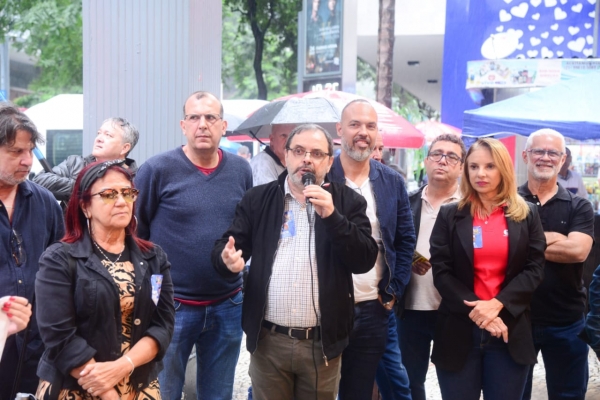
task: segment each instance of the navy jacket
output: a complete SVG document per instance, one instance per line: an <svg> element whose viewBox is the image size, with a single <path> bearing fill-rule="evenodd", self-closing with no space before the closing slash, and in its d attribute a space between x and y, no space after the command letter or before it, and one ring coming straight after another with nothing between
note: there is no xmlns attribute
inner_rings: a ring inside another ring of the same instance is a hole
<svg viewBox="0 0 600 400"><path fill-rule="evenodd" d="M18 190L16 195L14 212L11 224L3 204L0 201L0 297L13 295L25 297L31 303L34 299L34 284L40 256L52 243L59 240L64 234L64 227L62 210L52 194L48 190L27 180L18 185ZM38 360L44 350L38 332L35 310L30 321L26 356L28 360ZM22 245L26 253L26 262L18 267L12 253L14 240L12 230L22 237ZM24 330L16 335L16 342L20 351L25 333Z"/></svg>
<svg viewBox="0 0 600 400"><path fill-rule="evenodd" d="M379 292L384 302L390 301L393 294L398 302L401 299L411 277L411 266L416 240L412 216L407 193L403 179L400 174L379 162L370 159L370 167L369 178L371 182L375 199L377 216L380 226L380 233L383 243L383 249L387 268L382 279L379 284ZM339 156L334 159L332 167L328 175L330 181L345 184L345 176Z"/></svg>
<svg viewBox="0 0 600 400"><path fill-rule="evenodd" d="M323 356L329 359L339 356L348 343L348 337L353 327L354 302L352 273L367 273L374 265L377 255L377 245L371 236L371 227L366 214L366 201L347 186L333 183L326 189L331 193L335 209L328 218L315 217L314 227L319 289L319 304L321 312L321 333ZM280 237L284 208L284 183L288 171L284 171L276 181L250 189L237 206L235 217L230 227L216 243L212 253L212 261L215 268L226 278L238 275L230 272L220 256L230 236L234 236L236 249L241 249L245 260L252 259L245 290L242 317L242 326L247 336L246 345L249 352L253 353L256 349L267 300L267 291L272 272L272 268Z"/></svg>
<svg viewBox="0 0 600 400"><path fill-rule="evenodd" d="M38 367L38 377L54 383L63 382L62 387L82 390L70 374L71 370L82 365L93 358L98 362L112 361L121 357L121 312L119 295L114 280L93 251L91 239L86 235L83 239L66 247L61 242L51 245L40 259L40 268L35 285L36 291L38 319L41 336L46 348ZM154 360L135 369L131 377L132 384L139 390L155 379L162 368L161 360L171 340L174 324L173 287L170 274L170 264L161 248L157 246L147 252L142 252L128 235L126 243L130 251L130 260L134 267L135 277L134 311L131 338L132 347L144 336L154 337L160 349ZM160 274L163 278L160 295L157 305L152 300L151 275ZM69 265L70 256L75 259L75 277Z"/></svg>

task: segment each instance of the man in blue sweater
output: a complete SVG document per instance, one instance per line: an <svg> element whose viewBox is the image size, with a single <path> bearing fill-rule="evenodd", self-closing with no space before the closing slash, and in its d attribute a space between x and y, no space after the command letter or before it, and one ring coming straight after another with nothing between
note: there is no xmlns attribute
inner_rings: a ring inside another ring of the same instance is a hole
<svg viewBox="0 0 600 400"><path fill-rule="evenodd" d="M236 206L246 191L252 187L252 173L248 161L218 149L219 141L226 131L227 123L223 119L223 109L219 100L208 92L196 92L189 97L184 106L184 117L180 124L187 141L185 145L151 158L142 165L134 181L140 192L137 211L139 236L161 246L166 252L172 265L171 273L175 290L176 319L173 339L164 359L164 369L159 375L162 399L177 400L181 398L187 362L193 346L196 345L197 363L197 399L231 399L235 372L241 343L242 275L238 274L224 278L217 274L211 263L210 254L215 241L225 232L233 219Z"/></svg>

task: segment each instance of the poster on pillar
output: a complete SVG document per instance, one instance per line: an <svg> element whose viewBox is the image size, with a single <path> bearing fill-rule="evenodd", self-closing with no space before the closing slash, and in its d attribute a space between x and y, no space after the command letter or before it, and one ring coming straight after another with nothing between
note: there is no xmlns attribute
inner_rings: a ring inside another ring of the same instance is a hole
<svg viewBox="0 0 600 400"><path fill-rule="evenodd" d="M328 74L337 74L341 75L342 71L341 61L342 43L343 0L307 0L306 14L306 34L305 77Z"/></svg>
<svg viewBox="0 0 600 400"><path fill-rule="evenodd" d="M593 55L594 44L594 26L596 15L596 0L456 0L447 2L442 85L442 122L462 127L463 111L478 108L465 89L467 80L467 62L479 60L532 59L565 59L576 58L583 59Z"/></svg>

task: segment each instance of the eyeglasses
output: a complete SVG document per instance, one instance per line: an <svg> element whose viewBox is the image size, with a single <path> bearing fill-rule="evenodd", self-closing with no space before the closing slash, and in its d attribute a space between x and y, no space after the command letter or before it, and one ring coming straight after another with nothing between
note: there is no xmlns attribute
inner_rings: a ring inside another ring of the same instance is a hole
<svg viewBox="0 0 600 400"><path fill-rule="evenodd" d="M210 114L199 114L201 115L193 114L189 114L184 117L184 119L193 124L199 123L203 116L204 118L206 123L210 125L214 124L217 121L222 118L220 115Z"/></svg>
<svg viewBox="0 0 600 400"><path fill-rule="evenodd" d="M90 195L94 196L99 195L105 204L111 204L115 203L117 198L120 193L124 200L129 203L133 203L136 199L140 191L134 188L123 188L119 191L115 189L110 189L105 189L100 192Z"/></svg>
<svg viewBox="0 0 600 400"><path fill-rule="evenodd" d="M17 265L20 266L27 261L27 255L24 249L22 236L17 232L13 228L11 238L11 245L12 255Z"/></svg>
<svg viewBox="0 0 600 400"><path fill-rule="evenodd" d="M439 162L445 157L448 164L452 165L456 165L463 160L457 155L452 153L446 154L445 154L441 152L434 152L429 154L427 156L430 160L435 162Z"/></svg>
<svg viewBox="0 0 600 400"><path fill-rule="evenodd" d="M545 155L547 154L550 159L555 161L559 159L565 153L554 150L534 149L528 149L527 151L537 158L541 158Z"/></svg>
<svg viewBox="0 0 600 400"><path fill-rule="evenodd" d="M315 160L316 161L321 161L326 158L326 157L331 155L330 153L326 153L320 150L316 150L309 152L304 149L305 148L297 147L293 149L292 149L288 147L285 149L291 151L294 156L298 158L304 158L306 154L309 154L311 158Z"/></svg>

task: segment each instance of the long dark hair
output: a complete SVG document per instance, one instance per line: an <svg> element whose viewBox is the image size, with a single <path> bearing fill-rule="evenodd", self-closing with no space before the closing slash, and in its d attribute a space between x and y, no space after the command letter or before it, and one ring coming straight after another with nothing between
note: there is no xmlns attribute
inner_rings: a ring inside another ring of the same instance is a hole
<svg viewBox="0 0 600 400"><path fill-rule="evenodd" d="M96 174L99 165L108 163L96 162L85 167L79 175L75 183L65 214L65 228L66 232L61 241L68 243L74 243L83 239L85 230L87 229L87 220L80 205L89 205L92 199L91 194L91 188L94 182L102 177L108 171L114 171L120 173L128 179L134 188L133 181L131 174L121 166L113 164L108 166L102 170L104 174L95 176L86 176L89 174ZM130 235L140 249L145 252L153 248L153 244L150 242L137 237L137 222L134 216L132 217L129 224L125 229L127 235ZM135 214L135 202L132 209L133 216ZM84 179L86 184L82 188L82 182Z"/></svg>

